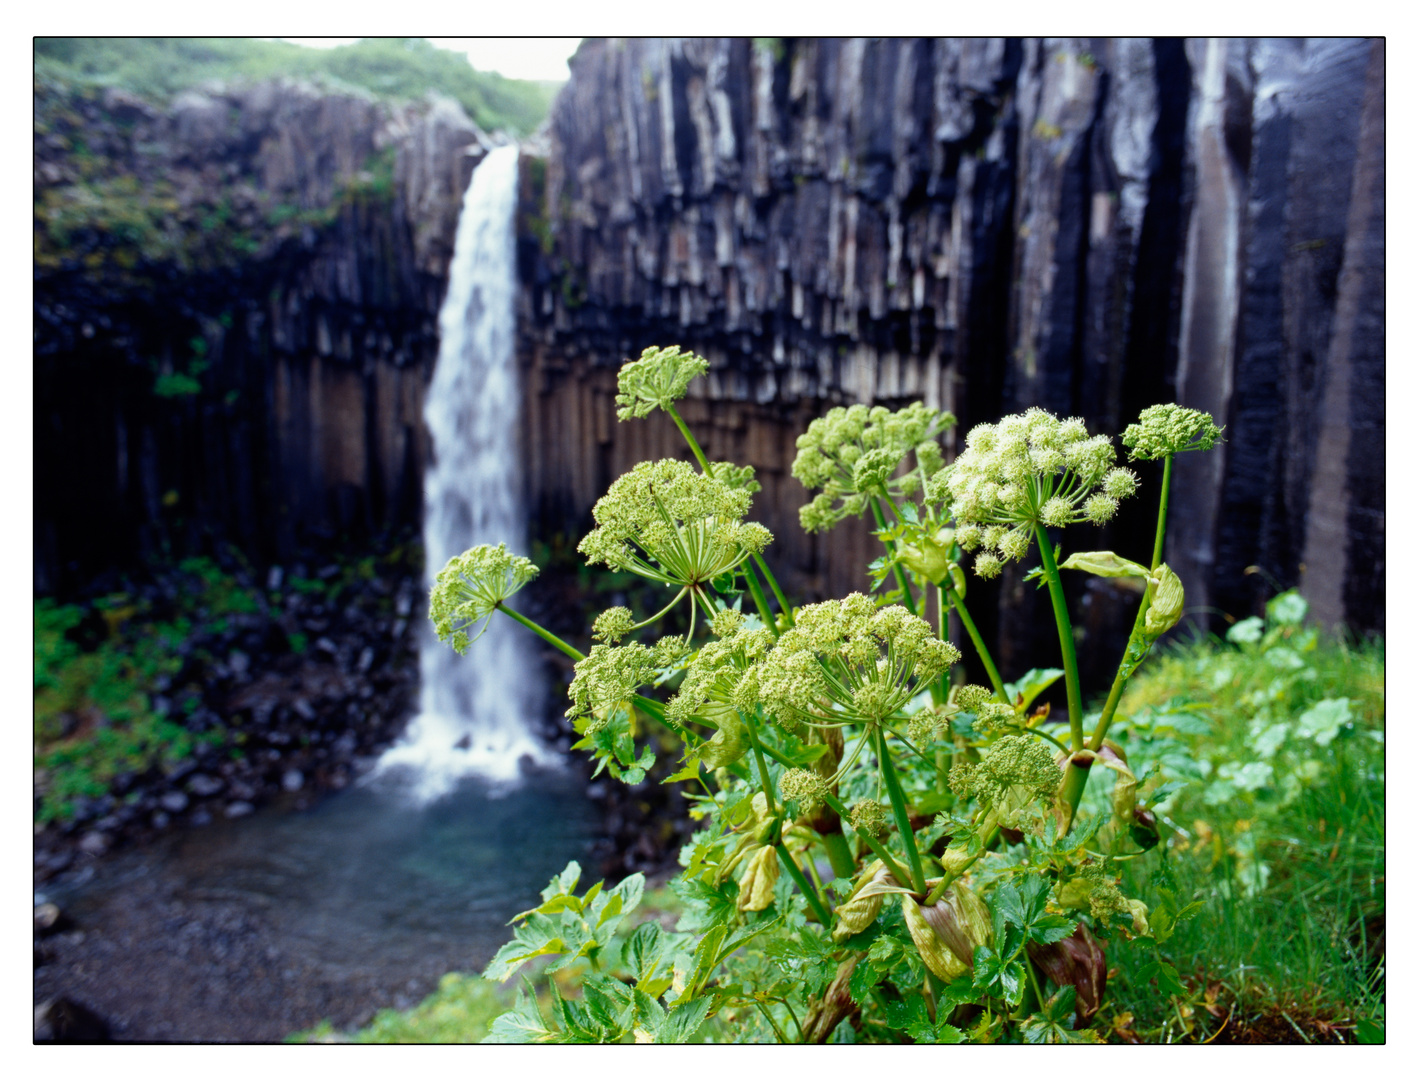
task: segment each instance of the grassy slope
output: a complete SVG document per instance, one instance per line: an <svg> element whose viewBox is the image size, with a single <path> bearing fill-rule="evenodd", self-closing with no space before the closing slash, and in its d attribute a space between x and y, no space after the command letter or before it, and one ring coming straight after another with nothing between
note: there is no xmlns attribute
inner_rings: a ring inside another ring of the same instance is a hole
<svg viewBox="0 0 1417 1080"><path fill-rule="evenodd" d="M1212 1038L1351 1041L1354 1023L1381 1017L1385 987L1384 648L1380 641L1360 644L1321 638L1315 630L1277 618L1274 603L1267 629L1251 623L1240 642L1204 641L1173 650L1152 662L1124 700L1120 738L1139 776L1149 761L1189 784L1161 807L1173 832L1166 860L1140 859L1122 881L1125 893L1150 899L1158 886L1171 885L1182 902L1199 898L1204 907L1159 949L1186 983L1186 992L1169 1001L1140 970L1151 957L1139 948L1118 947L1111 956L1119 978L1110 986L1119 1023L1147 1041ZM1198 764L1186 767L1182 746Z"/></svg>
<svg viewBox="0 0 1417 1080"><path fill-rule="evenodd" d="M423 39L368 39L332 49L313 49L286 42L235 38L38 38L35 42L36 75L85 85L118 87L160 102L183 90L210 81L258 80L285 75L314 79L335 87L356 87L388 98L413 99L432 91L457 99L484 131L505 129L521 136L530 133L543 121L559 84L513 80L473 69L462 55L437 48Z"/></svg>

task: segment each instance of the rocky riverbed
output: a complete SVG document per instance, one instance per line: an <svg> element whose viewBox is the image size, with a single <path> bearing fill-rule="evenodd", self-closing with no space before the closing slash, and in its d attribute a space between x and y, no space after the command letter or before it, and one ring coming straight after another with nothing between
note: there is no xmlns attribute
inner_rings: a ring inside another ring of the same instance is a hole
<svg viewBox="0 0 1417 1080"><path fill-rule="evenodd" d="M73 819L34 831L36 1037L152 1041L268 1041L327 1018L340 1028L366 1023L378 1008L410 1006L432 991L442 973L482 967L500 941L442 941L396 929L407 898L384 898L390 926L370 932L362 958L311 941L310 919L323 897L273 898L265 887L211 885L193 866L216 864L218 876L288 851L256 876L271 881L344 841L344 833L378 833L400 817L397 807L371 808L360 781L417 709L418 659L424 600L415 569L367 560L362 568L334 563L271 567L259 574L258 610L221 616L181 641L182 668L151 686L151 705L196 733L219 736L176 767L120 775L104 796L79 800ZM659 774L672 771L678 753L665 742L654 775L634 788L589 773L553 691L535 732L545 743L566 753L566 767L525 786L540 793L549 782L575 803L576 851L588 881L668 871L691 827L681 795L658 785ZM583 608L597 604L593 589L573 573L553 571L528 600L533 615L570 637ZM430 864L457 867L495 841L467 834L427 858ZM176 602L180 579L163 577L130 591L158 615ZM566 859L543 868L524 852L508 857L530 877L519 886L530 899ZM366 806L359 821L328 833L299 831L352 805ZM549 682L563 686L571 673L565 658L548 651L542 657ZM510 894L498 897L497 934L519 903ZM90 619L75 630L77 638L102 633ZM521 818L511 818L499 831L515 838ZM37 806L49 778L37 777ZM255 585L254 575L237 572L236 581Z"/></svg>

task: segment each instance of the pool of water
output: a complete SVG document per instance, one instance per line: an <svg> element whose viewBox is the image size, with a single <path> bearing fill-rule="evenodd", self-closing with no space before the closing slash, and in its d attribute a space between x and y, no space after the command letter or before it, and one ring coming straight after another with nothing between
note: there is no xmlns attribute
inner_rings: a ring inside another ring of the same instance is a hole
<svg viewBox="0 0 1417 1080"><path fill-rule="evenodd" d="M176 1041L271 1040L329 1018L338 1028L366 1021L378 1007L406 1007L433 990L444 972L480 970L511 933L507 919L538 902L540 889L572 858L582 862L589 882L598 877L589 857L599 818L575 772L547 771L508 791L469 780L440 800L419 807L387 784L351 788L306 811L267 810L247 818L184 830L150 846L105 859L91 878L47 888L75 928L50 940L51 959L36 972L36 1001L63 994L101 1014L121 1039Z"/></svg>

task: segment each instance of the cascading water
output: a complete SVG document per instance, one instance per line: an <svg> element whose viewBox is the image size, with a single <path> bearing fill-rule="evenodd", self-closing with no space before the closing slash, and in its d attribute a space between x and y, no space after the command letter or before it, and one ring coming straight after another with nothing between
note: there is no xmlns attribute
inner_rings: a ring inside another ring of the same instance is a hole
<svg viewBox="0 0 1417 1080"><path fill-rule="evenodd" d="M514 145L495 149L476 167L461 209L446 299L440 313L440 346L424 412L433 441L433 462L425 481L425 545L428 585L447 560L472 546L505 542L510 550L526 554L525 522L520 497L515 418L519 415L519 396L514 363L515 215L518 151ZM534 637L508 619L496 615L484 636L462 657L436 639L425 620L420 655L421 685L420 710L401 741L384 755L373 775L408 774L416 797L424 802L448 793L462 777L476 775L499 782L517 778L522 757L545 763L549 756L528 731L525 720L538 705Z"/></svg>

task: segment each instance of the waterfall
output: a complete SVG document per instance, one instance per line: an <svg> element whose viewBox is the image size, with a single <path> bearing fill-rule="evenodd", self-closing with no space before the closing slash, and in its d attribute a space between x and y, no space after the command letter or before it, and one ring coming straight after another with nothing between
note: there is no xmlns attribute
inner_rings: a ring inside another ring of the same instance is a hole
<svg viewBox="0 0 1417 1080"><path fill-rule="evenodd" d="M439 315L440 345L424 412L434 448L426 478L424 538L427 586L449 558L477 544L506 542L511 551L526 555L527 542L517 452L519 397L514 358L515 215L518 153L515 145L495 149L475 168L459 217L447 295ZM461 777L476 775L496 781L516 780L523 755L541 763L550 757L529 732L525 720L540 703L535 638L503 615L495 615L486 633L462 656L437 641L426 619L422 620L420 710L400 742L384 754L373 775L397 773L411 781L414 796L424 802L449 793Z"/></svg>

